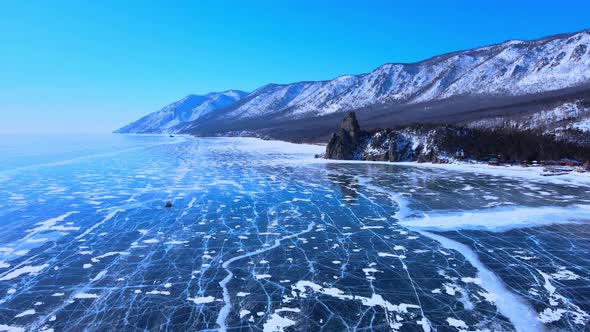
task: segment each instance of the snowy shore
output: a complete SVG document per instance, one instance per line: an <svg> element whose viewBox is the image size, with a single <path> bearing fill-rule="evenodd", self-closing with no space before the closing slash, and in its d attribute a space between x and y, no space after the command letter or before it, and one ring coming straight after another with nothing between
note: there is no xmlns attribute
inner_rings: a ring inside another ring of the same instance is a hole
<svg viewBox="0 0 590 332"><path fill-rule="evenodd" d="M508 166L492 166L482 163L455 163L441 164L429 163L407 162L368 161L344 160L338 160L316 159L317 163L339 163L362 164L377 164L407 167L438 169L447 171L466 172L497 176L521 178L544 182L559 183L586 184L590 186L590 172L580 173L573 171L566 174L559 175L543 176L544 168L540 166L536 167Z"/></svg>
<svg viewBox="0 0 590 332"><path fill-rule="evenodd" d="M573 171L566 174L559 175L543 176L545 167L541 166L522 167L524 166L508 165L492 166L485 163L456 162L443 164L410 162L369 161L351 160L332 160L320 158L314 158L315 155L325 152L325 145L315 144L299 144L273 140L265 140L257 138L247 138L243 137L237 138L232 137L228 138L211 138L218 140L225 140L229 142L242 142L248 144L237 144L233 147L244 151L253 152L276 153L289 153L300 157L284 161L294 163L338 163L361 164L379 164L395 166L437 169L449 171L468 172L498 176L522 178L538 181L556 183L590 184L590 172L581 173Z"/></svg>
<svg viewBox="0 0 590 332"><path fill-rule="evenodd" d="M427 163L405 162L397 162L390 164L405 166L442 169L456 171L460 171L487 174L489 175L526 178L551 182L565 182L590 184L590 172L581 173L573 171L566 174L549 176L543 175L545 168L541 166L535 166L527 167L512 165L505 165L493 166L483 163L459 163L439 164Z"/></svg>
<svg viewBox="0 0 590 332"><path fill-rule="evenodd" d="M339 163L362 164L378 164L398 166L437 169L452 171L477 173L498 176L524 178L539 181L557 183L565 183L586 184L590 185L590 172L584 172L582 173L574 171L558 175L552 174L548 177L544 166L533 166L525 167L517 165L504 165L494 166L481 162L456 162L443 164L435 163L401 162L377 161L345 160L332 160L320 158L316 158L312 160L305 160L314 163ZM274 149L287 148L294 150L300 153L317 154L322 153L325 147L321 145L303 144L296 144L279 141L263 141L266 149L274 145Z"/></svg>

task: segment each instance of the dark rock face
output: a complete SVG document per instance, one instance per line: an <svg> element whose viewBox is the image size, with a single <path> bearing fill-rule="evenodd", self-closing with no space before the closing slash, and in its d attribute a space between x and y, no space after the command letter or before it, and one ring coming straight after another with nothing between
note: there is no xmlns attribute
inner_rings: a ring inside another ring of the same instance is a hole
<svg viewBox="0 0 590 332"><path fill-rule="evenodd" d="M349 112L343 120L340 127L343 130L350 136L353 141L358 141L360 138L362 133L357 119L356 118L356 114L353 112Z"/></svg>
<svg viewBox="0 0 590 332"><path fill-rule="evenodd" d="M332 135L326 150L325 159L384 161L409 161L443 163L455 160L469 159L483 161L488 161L491 157L508 162L514 162L538 160L559 160L565 158L583 161L590 160L590 144L576 137L573 132L561 133L561 136L549 135L537 131L503 130L494 130L471 128L448 125L421 125L409 126L393 130L389 129L367 132L360 129L354 113L348 113L337 132Z"/></svg>
<svg viewBox="0 0 590 332"><path fill-rule="evenodd" d="M431 137L433 133L427 132L422 133L409 130L396 130L386 129L375 132L368 136L365 147L362 150L360 158L363 160L378 161L390 161L394 162L405 161L417 161L421 162L437 160L436 147Z"/></svg>
<svg viewBox="0 0 590 332"><path fill-rule="evenodd" d="M361 130L355 114L354 112L349 112L343 120L338 131L332 134L326 149L325 159L329 159L348 160L359 159L359 149L362 144L364 134Z"/></svg>

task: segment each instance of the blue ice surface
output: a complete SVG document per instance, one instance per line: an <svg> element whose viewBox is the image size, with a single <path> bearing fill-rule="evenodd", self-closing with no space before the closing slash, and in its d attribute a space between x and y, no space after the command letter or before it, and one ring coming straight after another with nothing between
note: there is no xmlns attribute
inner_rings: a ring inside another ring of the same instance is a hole
<svg viewBox="0 0 590 332"><path fill-rule="evenodd" d="M546 183L486 175L368 163L348 164L327 162L312 158L323 148L239 138L205 138L129 135L1 137L0 152L4 159L0 169L0 328L9 329L70 331L87 330L304 330L308 331L458 329L521 330L563 329L583 331L589 320L590 241L586 207L590 202L590 188L584 185ZM514 227L497 219L514 219Z"/></svg>

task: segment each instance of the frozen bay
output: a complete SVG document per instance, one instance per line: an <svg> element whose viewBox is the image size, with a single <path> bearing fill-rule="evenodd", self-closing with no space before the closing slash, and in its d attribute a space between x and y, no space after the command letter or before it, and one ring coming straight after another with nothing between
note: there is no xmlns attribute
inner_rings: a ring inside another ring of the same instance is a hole
<svg viewBox="0 0 590 332"><path fill-rule="evenodd" d="M207 138L115 135L98 138L13 138L0 146L5 161L0 170L0 330L125 330L338 331L375 330L384 331L565 330L584 331L590 320L590 187L582 183L556 183L456 171L381 164L324 162L313 158L323 147L239 138Z"/></svg>

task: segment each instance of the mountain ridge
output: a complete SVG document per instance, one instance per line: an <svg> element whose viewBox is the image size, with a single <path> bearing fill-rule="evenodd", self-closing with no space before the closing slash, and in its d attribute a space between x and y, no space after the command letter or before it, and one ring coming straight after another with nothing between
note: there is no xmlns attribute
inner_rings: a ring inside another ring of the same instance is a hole
<svg viewBox="0 0 590 332"><path fill-rule="evenodd" d="M473 104L470 110L461 105L468 113L479 107L504 99L507 103L523 98L538 99L545 94L563 90L584 88L590 84L590 29L577 32L553 35L529 41L511 40L478 48L451 52L431 57L415 63L386 63L367 73L355 75L341 75L329 80L266 84L243 96L234 103L219 108L192 121L181 122L167 129L173 132L189 133L202 136L246 134L274 138L282 136L277 131L286 124L300 125L298 120L311 119L331 119L323 126L310 125L320 131L331 131L338 122L339 116L330 116L356 110L360 118L380 117L385 120L384 126L393 126L398 119L396 113L399 109L414 108L424 115L415 122L426 122L433 118L439 118L447 112L456 112L454 102ZM450 104L438 114L427 114L427 110L445 102ZM291 139L306 141L305 133ZM479 120L474 116L466 120ZM365 121L371 126L373 121Z"/></svg>
<svg viewBox="0 0 590 332"><path fill-rule="evenodd" d="M170 128L189 121L193 121L207 114L220 108L227 107L248 93L240 90L226 90L219 92L210 92L204 95L189 94L181 99L170 104L155 112L149 114L115 131L115 133L173 133L176 132Z"/></svg>

